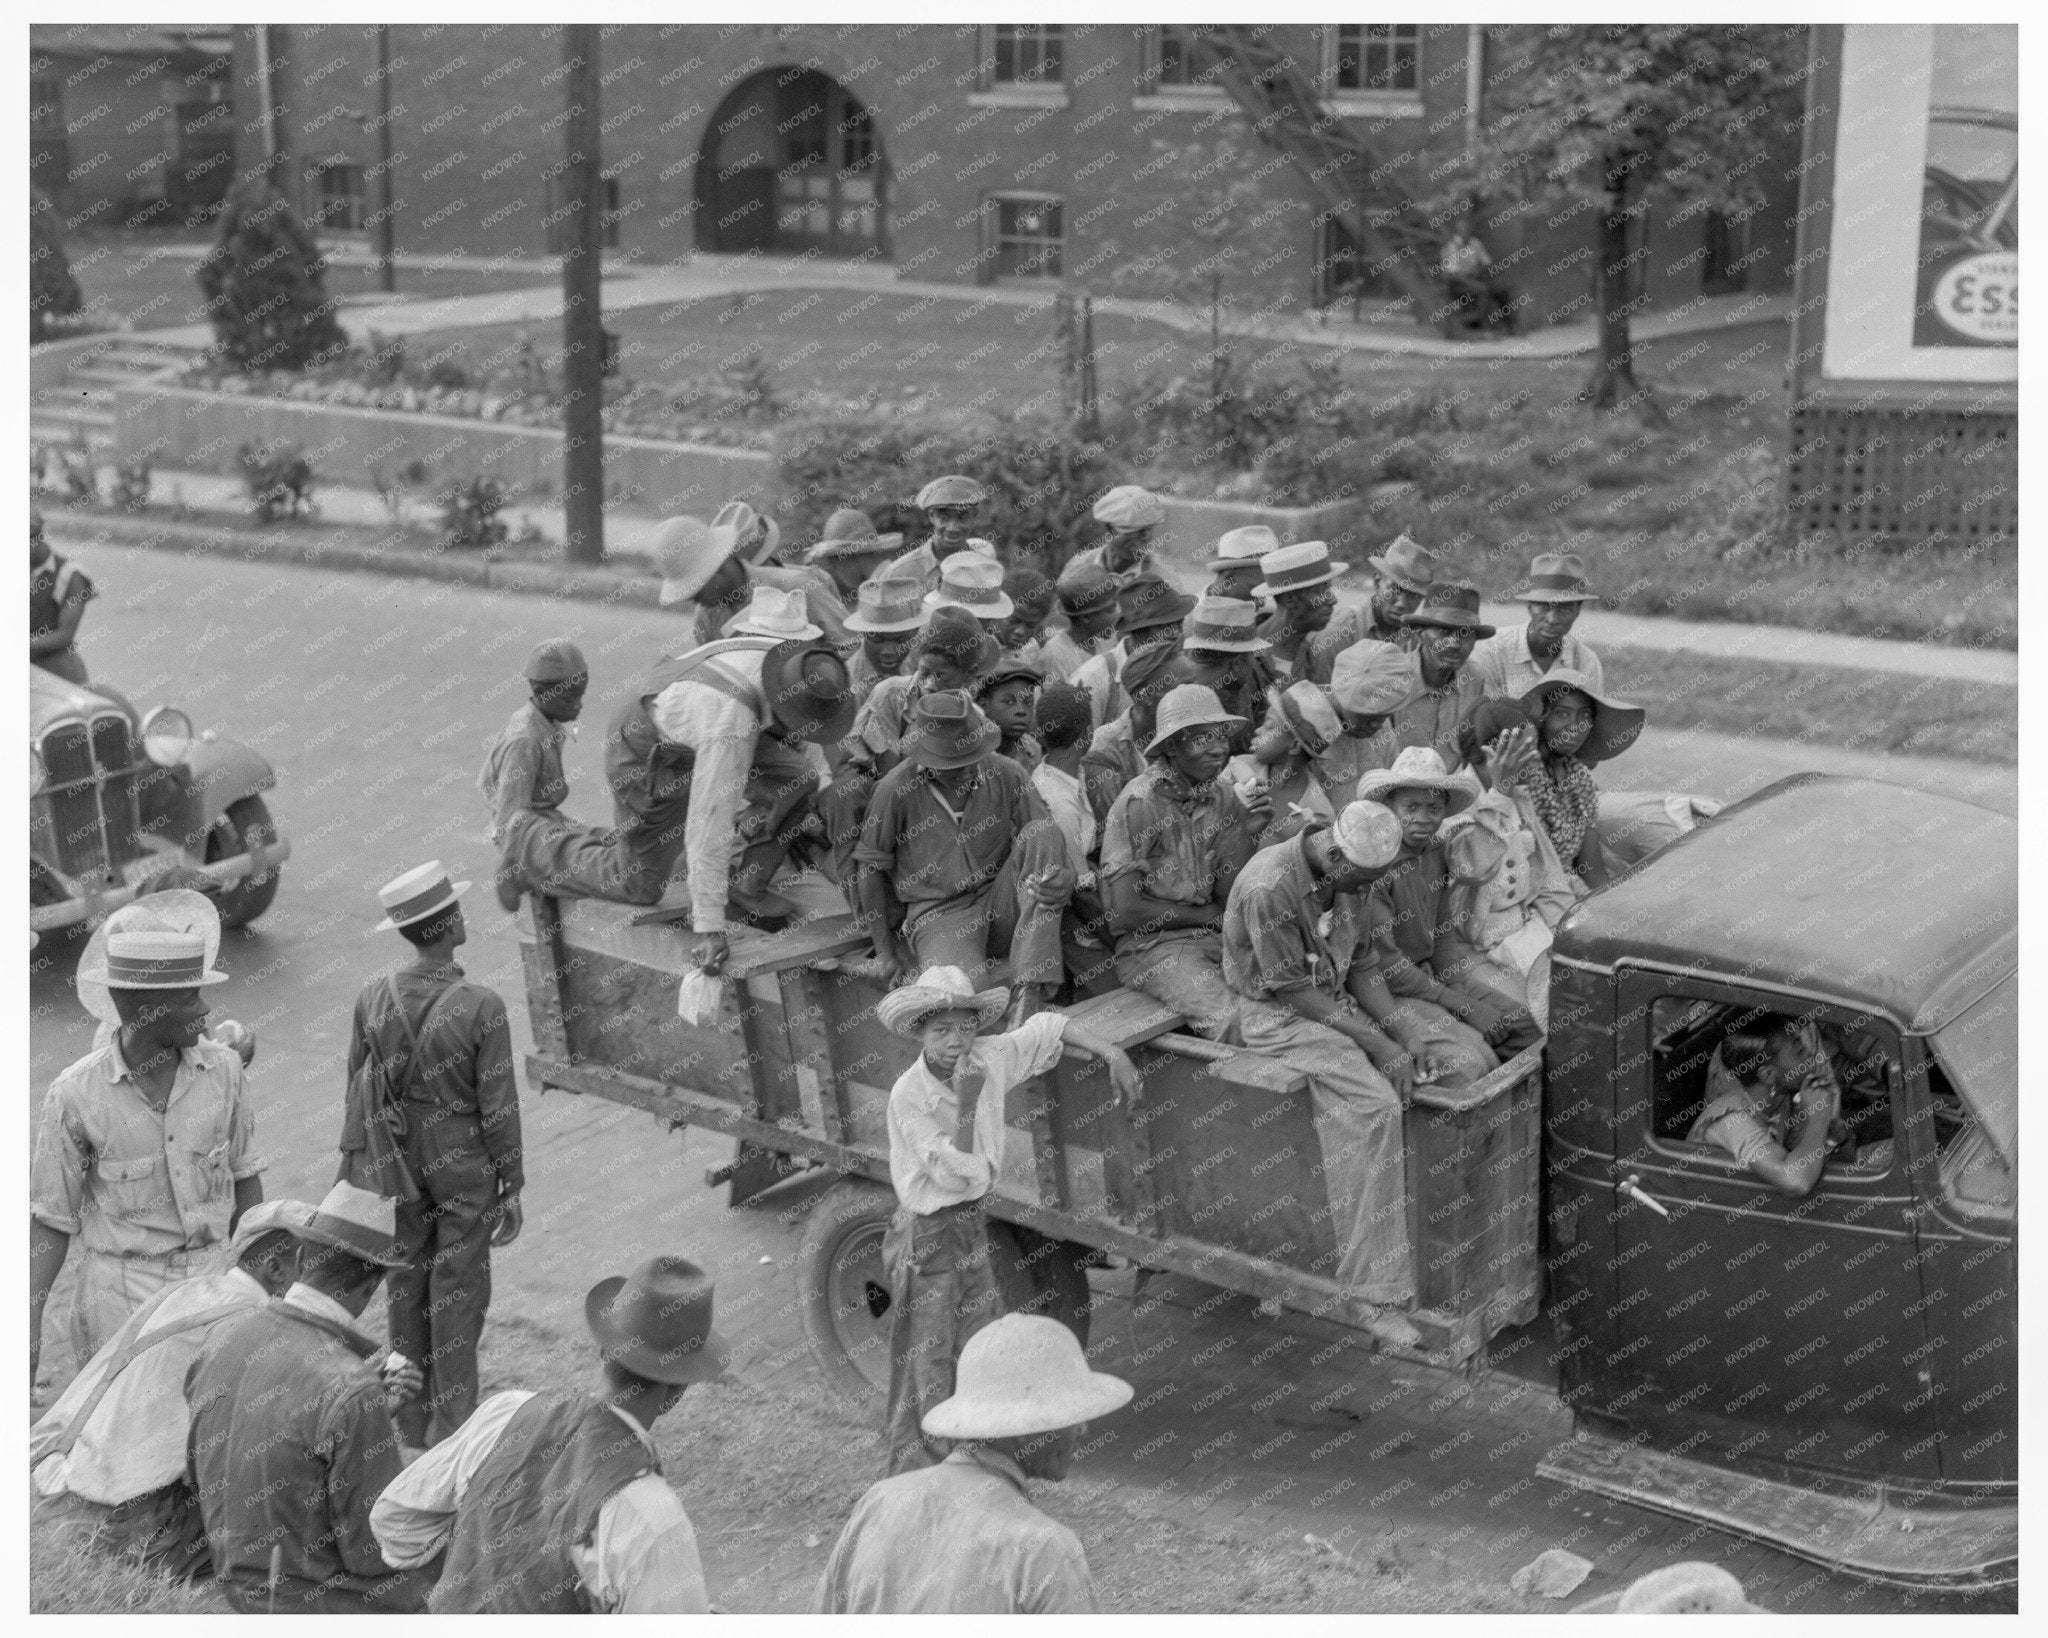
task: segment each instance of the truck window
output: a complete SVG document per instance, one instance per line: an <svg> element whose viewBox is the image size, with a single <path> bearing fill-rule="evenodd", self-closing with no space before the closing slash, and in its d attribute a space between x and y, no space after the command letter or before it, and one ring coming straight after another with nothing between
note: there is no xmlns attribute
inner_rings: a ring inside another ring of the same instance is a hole
<svg viewBox="0 0 2048 1638"><path fill-rule="evenodd" d="M1938 1156L1938 1177L1946 1199L1967 1217L2010 1222L2014 1216L2015 1188L2010 1167L1977 1120L1971 1114L1937 1063L1929 1062L1927 1077Z"/></svg>

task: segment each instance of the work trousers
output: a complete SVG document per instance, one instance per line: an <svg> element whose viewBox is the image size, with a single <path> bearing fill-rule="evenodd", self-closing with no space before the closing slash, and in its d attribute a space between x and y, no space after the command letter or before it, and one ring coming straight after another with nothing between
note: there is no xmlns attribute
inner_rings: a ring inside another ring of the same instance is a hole
<svg viewBox="0 0 2048 1638"><path fill-rule="evenodd" d="M187 1479L182 1478L111 1507L72 1495L35 1499L34 1516L75 1532L91 1546L116 1557L133 1558L180 1579L212 1576L212 1560L197 1496Z"/></svg>
<svg viewBox="0 0 2048 1638"><path fill-rule="evenodd" d="M878 779L872 772L848 763L835 773L832 785L823 792L817 803L830 849L830 866L834 879L857 914L859 908L854 894L855 872L853 857Z"/></svg>
<svg viewBox="0 0 2048 1638"><path fill-rule="evenodd" d="M646 895L628 902L657 903L682 865L694 758L685 748L664 746L659 764L633 764L609 758L607 772L614 793L617 843L630 865L635 890ZM735 827L744 845L731 874L731 892L744 904L761 896L782 866L818 795L818 776L800 747L763 732L757 739Z"/></svg>
<svg viewBox="0 0 2048 1638"><path fill-rule="evenodd" d="M1436 1084L1447 1089L1467 1087L1497 1066L1499 1060L1480 1031L1462 1022L1442 1006L1416 998L1397 998L1392 1014L1380 1022L1380 1028L1420 1062L1420 1052L1427 1046L1444 1069ZM1519 1002L1519 998L1502 993L1500 998Z"/></svg>
<svg viewBox="0 0 2048 1638"><path fill-rule="evenodd" d="M82 1368L137 1310L164 1288L194 1275L212 1248L153 1256L123 1256L81 1248L77 1263L78 1282L68 1331L78 1368Z"/></svg>
<svg viewBox="0 0 2048 1638"><path fill-rule="evenodd" d="M922 971L942 964L960 967L980 987L995 983L1058 985L1062 979L1061 910L1023 903L1021 882L1032 874L1066 867L1065 846L1056 827L1044 822L1018 840L996 877L976 892L947 900L922 902L909 906L903 929Z"/></svg>
<svg viewBox="0 0 2048 1638"><path fill-rule="evenodd" d="M580 824L556 810L526 810L514 814L506 826L500 867L535 892L640 905L657 904L665 887L666 871L658 873L651 858L626 833Z"/></svg>
<svg viewBox="0 0 2048 1638"><path fill-rule="evenodd" d="M1333 1277L1359 1299L1380 1304L1408 1305L1416 1295L1408 1228L1402 1112L1399 1097L1357 1044L1339 1032L1307 1018L1281 1003L1246 999L1240 1002L1240 1023L1246 1048L1269 1055L1309 1077L1313 1115L1323 1157L1322 1172L1338 1263Z"/></svg>
<svg viewBox="0 0 2048 1638"><path fill-rule="evenodd" d="M1221 964L1221 931L1192 936L1176 935L1164 938L1147 950L1118 949L1114 968L1120 984L1148 995L1180 1014L1195 1032L1208 1039L1234 1045L1238 1040L1240 998L1223 979Z"/></svg>
<svg viewBox="0 0 2048 1638"><path fill-rule="evenodd" d="M1109 931L1100 900L1093 886L1079 886L1062 914L1061 927L1062 957L1072 1003L1112 992L1120 984L1115 970L1114 935Z"/></svg>
<svg viewBox="0 0 2048 1638"><path fill-rule="evenodd" d="M921 1429L922 1414L954 1392L956 1360L966 1340L1001 1313L1000 1302L990 1261L983 1200L974 1200L922 1215L899 1207L884 1237L883 1256L891 1297L891 1366L885 1423L889 1476L937 1464L951 1451L952 1441L928 1437Z"/></svg>
<svg viewBox="0 0 2048 1638"><path fill-rule="evenodd" d="M421 1368L425 1382L420 1397L397 1410L393 1419L404 1442L421 1448L440 1442L462 1424L475 1408L478 1395L478 1349L491 1292L489 1213L497 1200L496 1177L480 1148L468 1152L436 1130L411 1134L425 1140L407 1153L421 1192L418 1200L396 1206L397 1255L404 1260L387 1278L388 1329L392 1347ZM407 1113L420 1127L468 1122L473 1133L475 1116L409 1103ZM423 1163L421 1149L434 1158Z"/></svg>

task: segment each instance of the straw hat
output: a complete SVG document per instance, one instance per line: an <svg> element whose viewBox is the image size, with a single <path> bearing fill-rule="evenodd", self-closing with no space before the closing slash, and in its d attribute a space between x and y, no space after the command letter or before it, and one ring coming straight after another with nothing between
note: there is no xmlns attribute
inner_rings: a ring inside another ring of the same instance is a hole
<svg viewBox="0 0 2048 1638"><path fill-rule="evenodd" d="M1593 706L1593 725L1585 744L1574 755L1590 767L1620 754L1636 742L1646 722L1645 709L1609 698L1598 692L1585 674L1569 667L1556 667L1522 693L1516 700L1531 722L1539 726L1549 704L1549 695L1568 688L1585 696Z"/></svg>
<svg viewBox="0 0 2048 1638"><path fill-rule="evenodd" d="M104 964L78 976L102 983L109 990L182 991L227 982L227 975L208 966L207 942L202 934L162 929L116 932L106 939Z"/></svg>
<svg viewBox="0 0 2048 1638"><path fill-rule="evenodd" d="M1426 594L1430 586L1442 577L1445 567L1442 559L1403 532L1388 545L1381 554L1368 556L1367 561L1377 572L1403 589L1419 594Z"/></svg>
<svg viewBox="0 0 2048 1638"><path fill-rule="evenodd" d="M1273 530L1265 525L1247 525L1225 532L1217 541L1217 555L1208 561L1205 567L1212 571L1256 565L1265 555L1280 550L1282 544Z"/></svg>
<svg viewBox="0 0 2048 1638"><path fill-rule="evenodd" d="M1332 664L1330 694L1339 707L1358 716L1387 716L1421 695L1424 690L1418 653L1394 644L1365 639L1339 652Z"/></svg>
<svg viewBox="0 0 2048 1638"><path fill-rule="evenodd" d="M869 515L855 508L840 508L831 513L824 524L819 540L806 552L806 561L813 562L834 558L893 554L898 551L904 538L901 532L878 533Z"/></svg>
<svg viewBox="0 0 2048 1638"><path fill-rule="evenodd" d="M1470 788L1450 776L1439 753L1429 746L1414 746L1401 750L1391 768L1370 770L1360 780L1356 792L1360 799L1381 803L1401 789L1419 789L1439 792L1446 797L1446 817L1463 811L1475 799Z"/></svg>
<svg viewBox="0 0 2048 1638"><path fill-rule="evenodd" d="M399 875L378 890L379 900L387 912L386 919L377 924L374 931L389 931L428 919L456 903L472 884L468 881L453 883L439 861L435 860Z"/></svg>
<svg viewBox="0 0 2048 1638"><path fill-rule="evenodd" d="M556 638L543 641L531 653L526 663L523 675L529 682L557 682L588 675L588 665L579 647L568 639Z"/></svg>
<svg viewBox="0 0 2048 1638"><path fill-rule="evenodd" d="M747 608L731 622L728 629L734 634L756 635L786 641L816 639L822 635L820 628L808 621L806 595L802 589L755 585Z"/></svg>
<svg viewBox="0 0 2048 1638"><path fill-rule="evenodd" d="M713 1327L714 1279L691 1261L675 1256L657 1256L627 1274L600 1280L585 1296L585 1321L604 1358L656 1383L681 1384L713 1380L724 1375L733 1350Z"/></svg>
<svg viewBox="0 0 2048 1638"><path fill-rule="evenodd" d="M206 895L189 889L166 889L148 894L114 911L92 934L80 959L74 982L81 1005L100 1023L118 1024L119 1018L108 985L97 975L107 969L107 940L115 934L142 931L174 932L202 938L204 970L216 967L222 933L217 907Z"/></svg>
<svg viewBox="0 0 2048 1638"><path fill-rule="evenodd" d="M844 624L848 630L867 633L888 633L914 631L922 625L925 613L921 581L913 579L866 580L859 586L856 609L846 617Z"/></svg>
<svg viewBox="0 0 2048 1638"><path fill-rule="evenodd" d="M788 739L827 745L843 738L851 730L859 705L845 661L837 653L810 644L819 634L811 627L809 637L787 642L770 651L763 664L761 687L778 730Z"/></svg>
<svg viewBox="0 0 2048 1638"><path fill-rule="evenodd" d="M780 544L780 530L776 522L743 501L734 500L726 503L713 517L712 528L729 528L733 531L741 553L750 564L763 564L773 557Z"/></svg>
<svg viewBox="0 0 2048 1638"><path fill-rule="evenodd" d="M1672 1565L1642 1576L1618 1593L1610 1593L1577 1606L1571 1614L1656 1613L1768 1613L1764 1608L1749 1601L1739 1580L1717 1565L1696 1561Z"/></svg>
<svg viewBox="0 0 2048 1638"><path fill-rule="evenodd" d="M876 1005L877 1019L891 1032L907 1038L917 1038L925 1021L935 1013L952 1010L975 1010L978 1030L998 1022L1008 1006L1010 990L1002 986L976 992L966 973L957 966L940 966L927 969L911 984L889 992Z"/></svg>
<svg viewBox="0 0 2048 1638"><path fill-rule="evenodd" d="M1255 605L1246 600L1203 594L1183 622L1183 649L1222 652L1253 653L1269 650L1272 644L1255 633L1258 617Z"/></svg>
<svg viewBox="0 0 2048 1638"><path fill-rule="evenodd" d="M996 749L1002 735L966 694L955 691L942 691L921 696L913 705L904 731L903 746L908 756L923 768L945 770L969 767Z"/></svg>
<svg viewBox="0 0 2048 1638"><path fill-rule="evenodd" d="M1224 711L1214 689L1198 684L1180 684L1169 690L1160 701L1156 711L1154 736L1146 748L1147 756L1156 755L1177 735L1194 728L1209 725L1241 725L1248 719Z"/></svg>
<svg viewBox="0 0 2048 1638"><path fill-rule="evenodd" d="M1401 822L1389 809L1377 801L1361 798L1350 803L1337 815L1332 827L1333 839L1344 857L1358 867L1376 869L1391 865L1399 855L1403 837Z"/></svg>
<svg viewBox="0 0 2048 1638"><path fill-rule="evenodd" d="M1180 625L1196 607L1196 600L1180 592L1157 574L1143 572L1122 585L1118 595L1120 629L1127 632L1167 625Z"/></svg>
<svg viewBox="0 0 2048 1638"><path fill-rule="evenodd" d="M230 1255L237 1258L255 1241L270 1232L287 1232L301 1239L315 1216L315 1207L296 1199L282 1198L262 1201L248 1208L239 1219L229 1242Z"/></svg>
<svg viewBox="0 0 2048 1638"><path fill-rule="evenodd" d="M1119 531L1134 531L1158 526L1166 520L1165 508L1157 496L1138 485L1120 485L1109 490L1094 503L1091 513L1095 520Z"/></svg>
<svg viewBox="0 0 2048 1638"><path fill-rule="evenodd" d="M1312 681L1304 679L1293 683L1284 690L1271 690L1269 698L1289 732L1303 751L1312 757L1322 755L1343 733L1343 724L1324 689Z"/></svg>
<svg viewBox="0 0 2048 1638"><path fill-rule="evenodd" d="M1595 595L1586 579L1586 567L1582 557L1574 553L1560 554L1539 554L1533 559L1528 577L1512 595L1514 600L1529 603L1539 602L1576 603L1594 600Z"/></svg>
<svg viewBox="0 0 2048 1638"><path fill-rule="evenodd" d="M406 1260L398 1254L394 1201L342 1180L336 1182L303 1226L295 1230L302 1241L338 1248L363 1260L388 1268L404 1266Z"/></svg>
<svg viewBox="0 0 2048 1638"><path fill-rule="evenodd" d="M1333 580L1348 570L1349 564L1332 561L1328 544L1318 539L1281 547L1261 557L1260 566L1266 579L1255 590L1260 595L1275 597L1304 590Z"/></svg>
<svg viewBox="0 0 2048 1638"><path fill-rule="evenodd" d="M661 575L660 604L671 605L693 599L738 546L738 532L729 526L715 526L693 516L684 515L666 520L657 531L652 544Z"/></svg>
<svg viewBox="0 0 2048 1638"><path fill-rule="evenodd" d="M928 509L939 506L979 506L987 501L987 492L981 484L968 477L960 475L945 475L930 481L919 490L914 503L919 509Z"/></svg>
<svg viewBox="0 0 2048 1638"><path fill-rule="evenodd" d="M1003 589L1004 569L998 560L977 550L966 550L949 555L940 565L940 582L937 588L925 595L924 604L927 611L947 606L964 607L978 619L989 621L1005 619L1014 614L1014 603Z"/></svg>
<svg viewBox="0 0 2048 1638"><path fill-rule="evenodd" d="M1478 638L1494 636L1496 628L1483 623L1480 617L1480 594L1477 587L1465 582L1439 581L1431 585L1424 594L1424 603L1403 618L1403 624L1413 627L1422 626L1471 631Z"/></svg>
<svg viewBox="0 0 2048 1638"><path fill-rule="evenodd" d="M1062 1322L1043 1315L1006 1314L978 1330L960 1350L952 1396L931 1407L922 1418L923 1431L934 1437L963 1440L1017 1437L1059 1430L1102 1417L1128 1404L1135 1392L1130 1384L1117 1377L1090 1369L1076 1337Z"/></svg>

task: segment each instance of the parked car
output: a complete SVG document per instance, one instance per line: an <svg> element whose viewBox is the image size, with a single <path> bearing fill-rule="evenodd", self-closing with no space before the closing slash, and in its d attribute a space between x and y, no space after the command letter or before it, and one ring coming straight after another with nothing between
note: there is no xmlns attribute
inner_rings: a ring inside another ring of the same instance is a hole
<svg viewBox="0 0 2048 1638"><path fill-rule="evenodd" d="M263 794L275 786L274 770L259 752L210 731L196 735L189 717L176 707L160 706L141 717L127 699L103 684L76 685L34 664L30 665L31 805L30 868L31 930L40 933L93 923L174 872L176 884L200 889L216 899L224 926L243 926L263 914L275 896L289 845L279 834Z"/></svg>

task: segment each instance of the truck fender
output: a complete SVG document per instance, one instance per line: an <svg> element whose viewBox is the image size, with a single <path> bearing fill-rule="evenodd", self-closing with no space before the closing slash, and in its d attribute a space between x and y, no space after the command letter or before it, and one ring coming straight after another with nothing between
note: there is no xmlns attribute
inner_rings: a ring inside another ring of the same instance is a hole
<svg viewBox="0 0 2048 1638"><path fill-rule="evenodd" d="M274 769L260 753L238 741L222 738L194 740L184 764L193 795L195 832L201 839L222 817L231 803L275 787Z"/></svg>

